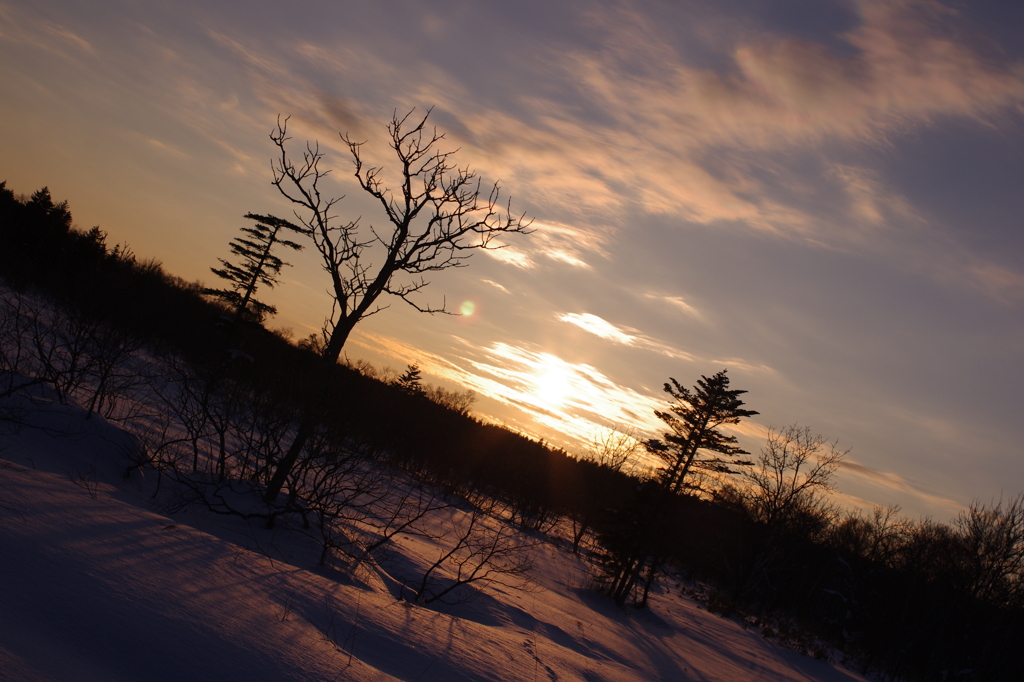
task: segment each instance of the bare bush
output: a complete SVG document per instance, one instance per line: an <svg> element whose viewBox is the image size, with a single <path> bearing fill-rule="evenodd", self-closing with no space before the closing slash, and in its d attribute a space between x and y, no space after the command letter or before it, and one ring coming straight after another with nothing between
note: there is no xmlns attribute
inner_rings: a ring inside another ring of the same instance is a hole
<svg viewBox="0 0 1024 682"><path fill-rule="evenodd" d="M580 459L587 459L614 471L621 471L630 469L634 463L634 457L643 450L643 442L637 429L627 426L617 426L613 428L599 428L595 430L586 446L579 451Z"/></svg>
<svg viewBox="0 0 1024 682"><path fill-rule="evenodd" d="M851 513L834 525L831 531L831 544L853 554L884 565L891 565L912 529L911 524L899 514L900 508L897 504L884 507L876 505L867 516L857 512Z"/></svg>
<svg viewBox="0 0 1024 682"><path fill-rule="evenodd" d="M531 541L515 529L495 518L489 512L489 502L479 499L469 503L468 509L452 515L450 528L434 538L441 547L437 559L427 567L417 582L406 583L405 587L411 591L413 600L421 604L462 602L471 599L473 595L469 589L474 583L495 584L521 589L526 586L526 576L532 568Z"/></svg>
<svg viewBox="0 0 1024 682"><path fill-rule="evenodd" d="M769 428L768 438L753 469L743 472L749 484L744 495L747 508L753 519L769 528L796 530L800 527L815 534L826 528L837 512L826 496L833 491L835 474L848 451L838 449L836 442L814 433L808 428L794 424L779 430Z"/></svg>
<svg viewBox="0 0 1024 682"><path fill-rule="evenodd" d="M26 392L36 385L47 384L55 390L59 400L64 404L73 397L79 398L87 409L87 419L97 413L111 419L118 413L119 403L143 383L140 371L129 362L143 348L143 342L127 331L106 325L82 313L29 298L16 292L4 291L0 299L0 376L3 382L0 386L0 398Z"/></svg>
<svg viewBox="0 0 1024 682"><path fill-rule="evenodd" d="M476 394L471 390L461 391L453 390L449 390L439 386L427 385L424 391L424 395L432 401L462 415L468 415L472 406L476 399Z"/></svg>

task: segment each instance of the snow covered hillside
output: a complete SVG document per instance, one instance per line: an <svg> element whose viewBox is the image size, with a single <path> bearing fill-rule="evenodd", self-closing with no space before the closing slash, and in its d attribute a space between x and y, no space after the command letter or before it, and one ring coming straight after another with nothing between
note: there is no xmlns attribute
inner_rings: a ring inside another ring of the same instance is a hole
<svg viewBox="0 0 1024 682"><path fill-rule="evenodd" d="M389 560L350 576L317 566L317 550L309 538L284 526L268 532L261 524L188 512L169 516L153 510L153 476L124 478L127 433L76 405L38 398L25 418L31 425L3 434L0 450L0 680L46 681L193 680L584 680L786 680L844 682L866 678L784 648L682 597L668 580L647 610L625 612L586 589L589 571L584 561L548 540L527 543L534 565L522 587L478 586L471 601L431 609L396 597L397 574L408 564L430 564L439 548L421 535L399 536ZM457 525L465 512L453 507L438 512L432 523Z"/></svg>

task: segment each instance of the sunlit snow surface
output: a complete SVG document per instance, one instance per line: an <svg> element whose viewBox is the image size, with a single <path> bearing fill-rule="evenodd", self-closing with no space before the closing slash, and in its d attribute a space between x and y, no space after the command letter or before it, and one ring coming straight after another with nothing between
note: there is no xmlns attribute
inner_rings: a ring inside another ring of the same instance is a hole
<svg viewBox="0 0 1024 682"><path fill-rule="evenodd" d="M471 602L435 610L397 600L388 567L363 571L355 578L315 568L316 556L305 539L284 529L272 532L194 513L171 518L148 509L152 480L124 479L119 452L127 436L98 417L86 422L83 410L49 403L32 416L33 423L49 429L25 428L0 440L0 681L243 680L584 680L788 680L842 682L867 679L781 647L679 595L670 581L645 611L624 612L586 589L587 568L581 560L547 541L536 548L536 566L527 590L487 587ZM437 549L422 539L402 537L392 565L436 556Z"/></svg>

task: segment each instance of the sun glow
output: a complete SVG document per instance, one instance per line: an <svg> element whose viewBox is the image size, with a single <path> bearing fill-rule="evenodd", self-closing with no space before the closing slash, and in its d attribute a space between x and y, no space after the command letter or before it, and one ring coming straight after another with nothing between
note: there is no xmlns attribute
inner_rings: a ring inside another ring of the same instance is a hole
<svg viewBox="0 0 1024 682"><path fill-rule="evenodd" d="M568 401L573 389L572 372L567 368L552 358L539 366L532 377L534 397L541 405L550 409L557 409L563 407Z"/></svg>

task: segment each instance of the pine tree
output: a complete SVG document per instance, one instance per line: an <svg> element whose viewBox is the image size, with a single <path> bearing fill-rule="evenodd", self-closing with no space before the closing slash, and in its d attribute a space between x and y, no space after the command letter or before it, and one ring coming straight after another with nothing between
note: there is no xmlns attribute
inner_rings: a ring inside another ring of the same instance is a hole
<svg viewBox="0 0 1024 682"><path fill-rule="evenodd" d="M412 394L422 394L424 391L421 381L421 371L418 364L409 364L405 373L395 381L395 385L407 393Z"/></svg>
<svg viewBox="0 0 1024 682"><path fill-rule="evenodd" d="M731 465L750 466L753 462L745 460L723 459L722 455L733 458L750 453L736 446L736 436L722 434L719 427L738 423L741 418L755 415L759 412L742 409L743 401L738 397L747 392L743 390L730 390L726 369L710 377L702 376L693 389L684 388L672 377L663 389L674 398L667 411L655 411L655 415L669 426L671 432L665 433L662 440L652 439L646 443L647 450L667 464L658 479L661 486L670 493L679 493L687 486L687 477L694 469L725 474L737 474Z"/></svg>
<svg viewBox="0 0 1024 682"><path fill-rule="evenodd" d="M286 220L272 216L249 213L244 216L256 223L254 227L245 226L240 229L245 235L231 240L230 249L241 260L236 264L219 258L222 268L210 268L213 273L230 283L230 288L219 289L205 288L202 293L219 298L232 307L236 318L249 317L261 322L266 316L276 314L276 308L255 298L255 293L260 284L271 288L278 283L277 275L286 263L271 252L277 244L299 251L302 245L279 237L282 229L304 235L306 230Z"/></svg>
<svg viewBox="0 0 1024 682"><path fill-rule="evenodd" d="M657 576L664 557L659 547L661 538L668 532L664 518L670 498L690 488L687 478L695 469L733 475L732 465L748 466L753 462L732 459L748 453L736 445L737 437L721 433L720 427L738 423L741 418L759 414L744 408L739 396L747 391L730 389L727 371L723 370L710 377L702 376L693 389L687 389L671 378L664 390L674 398L667 410L654 413L672 429L661 440L652 439L645 443L647 450L667 464L659 473L656 485L643 486L632 502L621 510L614 522L607 524L601 538L605 551L600 560L603 572L603 590L621 606L635 593L643 578L641 605L646 603L647 596Z"/></svg>

